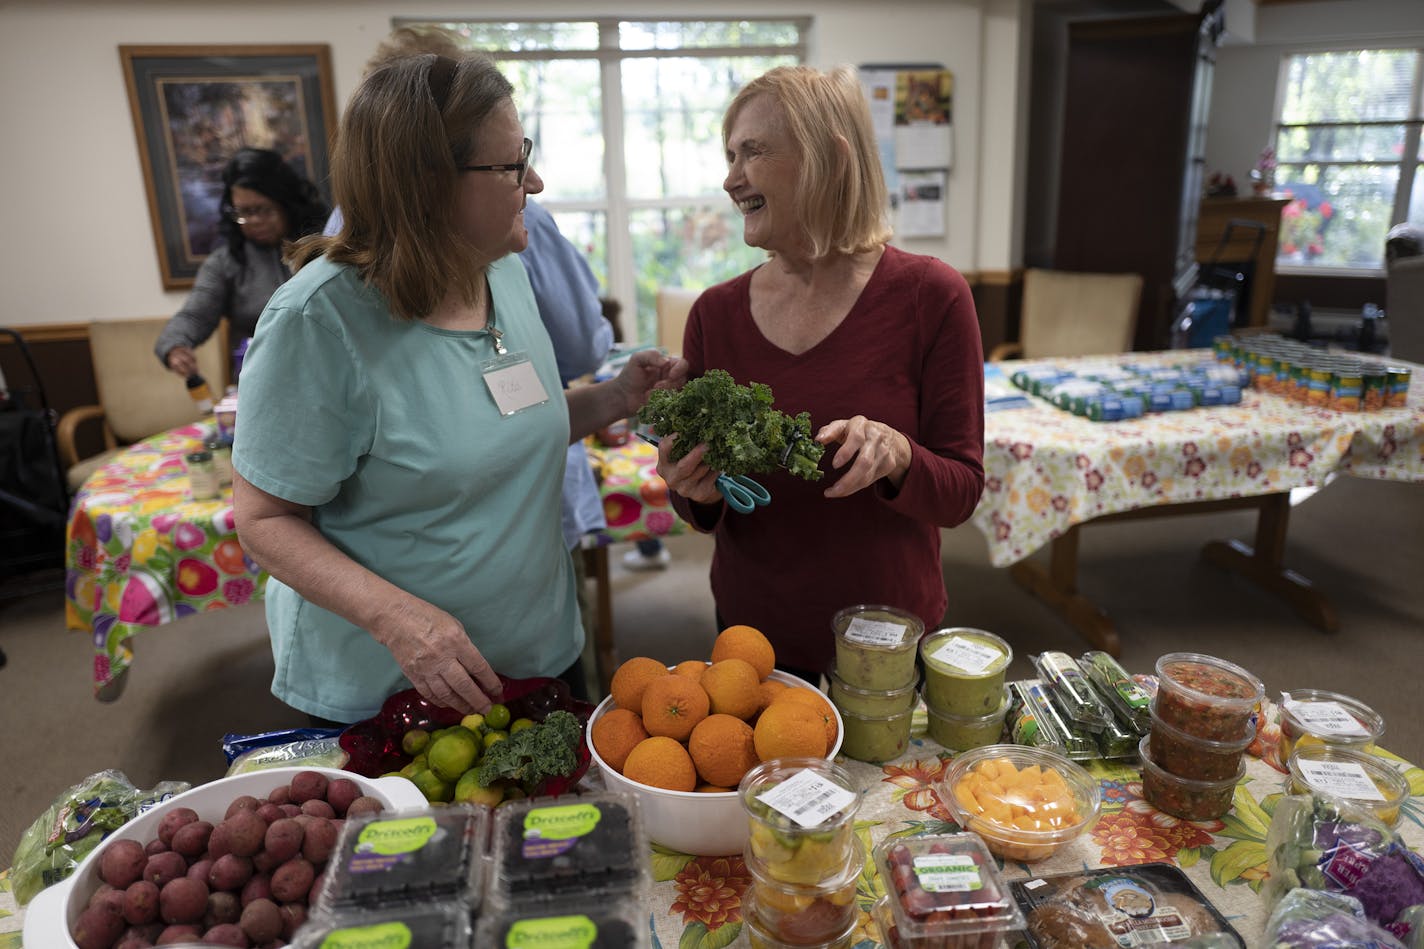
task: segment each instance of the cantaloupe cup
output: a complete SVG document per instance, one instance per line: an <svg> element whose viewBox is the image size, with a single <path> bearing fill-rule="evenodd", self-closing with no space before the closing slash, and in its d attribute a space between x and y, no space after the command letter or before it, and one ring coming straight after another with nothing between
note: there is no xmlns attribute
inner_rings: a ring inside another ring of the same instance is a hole
<svg viewBox="0 0 1424 949"><path fill-rule="evenodd" d="M942 801L964 829L978 833L994 855L1024 862L1046 859L1086 830L1097 817L1101 805L1099 784L1086 770L1060 754L1034 747L998 743L963 752L953 759L936 790Z"/></svg>

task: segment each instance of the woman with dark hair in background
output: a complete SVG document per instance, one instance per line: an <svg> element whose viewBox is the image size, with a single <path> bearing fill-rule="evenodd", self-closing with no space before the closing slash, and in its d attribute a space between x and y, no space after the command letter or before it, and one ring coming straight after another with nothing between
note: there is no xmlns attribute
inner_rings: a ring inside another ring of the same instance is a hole
<svg viewBox="0 0 1424 949"><path fill-rule="evenodd" d="M194 349L210 337L225 315L230 322L230 341L234 345L252 335L261 312L273 292L291 275L282 261L282 244L321 231L330 210L315 186L290 167L278 153L266 149L246 148L239 150L224 168L220 241L200 267L192 289L182 308L170 319L155 344L155 353L169 370L187 379L199 371Z"/></svg>

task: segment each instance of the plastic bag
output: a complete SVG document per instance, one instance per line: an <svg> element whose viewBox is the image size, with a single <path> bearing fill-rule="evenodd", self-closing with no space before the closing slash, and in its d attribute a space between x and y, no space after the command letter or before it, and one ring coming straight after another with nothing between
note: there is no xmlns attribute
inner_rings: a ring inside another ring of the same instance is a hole
<svg viewBox="0 0 1424 949"><path fill-rule="evenodd" d="M232 761L226 775L231 776L276 767L322 767L339 769L344 767L350 758L347 752L341 748L338 739L339 731L333 730L334 734L329 737L309 739L275 745L254 747L236 756Z"/></svg>
<svg viewBox="0 0 1424 949"><path fill-rule="evenodd" d="M1333 949L1340 946L1363 947L1370 949L1406 949L1405 945L1387 931L1368 920L1358 899L1340 894L1297 887L1285 894L1272 912L1265 926L1265 942L1275 949Z"/></svg>
<svg viewBox="0 0 1424 949"><path fill-rule="evenodd" d="M22 836L13 857L11 878L16 901L22 907L42 890L67 878L79 864L111 832L142 813L191 787L187 782L164 781L147 791L136 788L122 771L107 770L92 775L62 793L45 812L32 823Z"/></svg>
<svg viewBox="0 0 1424 949"><path fill-rule="evenodd" d="M224 735L222 741L222 749L228 763L232 764L239 756L254 750L303 742L338 737L344 729L338 728L292 728L246 735L230 733Z"/></svg>

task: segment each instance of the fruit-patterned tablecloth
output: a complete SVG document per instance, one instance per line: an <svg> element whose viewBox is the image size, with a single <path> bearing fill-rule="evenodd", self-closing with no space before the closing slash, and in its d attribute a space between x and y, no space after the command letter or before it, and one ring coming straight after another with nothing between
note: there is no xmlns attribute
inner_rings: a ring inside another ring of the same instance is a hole
<svg viewBox="0 0 1424 949"><path fill-rule="evenodd" d="M267 576L243 552L236 536L230 487L216 500L193 500L183 456L214 435L214 426L200 423L164 432L135 444L87 478L71 506L66 545L66 612L68 628L92 633L94 645L93 683L98 695L116 683L134 659L130 638L141 629L160 625L188 615L260 601Z"/></svg>
<svg viewBox="0 0 1424 949"><path fill-rule="evenodd" d="M586 442L590 464L599 482L607 529L590 536L592 546L603 546L611 543L652 539L684 533L688 528L671 507L667 485L656 470L657 450L653 445L636 438L615 446L607 446L591 436Z"/></svg>
<svg viewBox="0 0 1424 949"><path fill-rule="evenodd" d="M1006 566L1026 557L1073 526L1108 514L1158 505L1270 494L1307 486L1321 486L1333 474L1424 483L1424 368L1416 365L1406 407L1370 412L1341 412L1302 404L1274 394L1247 388L1239 405L1197 408L1114 422L1092 422L1031 396L1032 406L987 413L984 464L986 487L972 521L987 539L993 565ZM1212 360L1209 351L1175 351L1002 363L1005 373L1044 365L1079 373L1088 365L1131 363L1151 367Z"/></svg>

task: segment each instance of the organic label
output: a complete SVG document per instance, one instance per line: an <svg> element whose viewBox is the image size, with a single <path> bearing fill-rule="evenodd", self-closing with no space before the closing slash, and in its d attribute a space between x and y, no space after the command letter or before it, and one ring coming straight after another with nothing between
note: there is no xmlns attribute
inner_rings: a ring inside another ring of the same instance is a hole
<svg viewBox="0 0 1424 949"><path fill-rule="evenodd" d="M904 625L890 622L872 621L858 617L851 620L843 634L845 639L853 642L878 646L898 646L904 641L907 629Z"/></svg>
<svg viewBox="0 0 1424 949"><path fill-rule="evenodd" d="M414 936L405 924L397 921L362 927L343 928L334 931L324 938L318 949L410 949Z"/></svg>
<svg viewBox="0 0 1424 949"><path fill-rule="evenodd" d="M979 867L970 856L949 854L927 854L914 857L913 866L918 884L925 891L931 893L966 892L982 889L983 883Z"/></svg>
<svg viewBox="0 0 1424 949"><path fill-rule="evenodd" d="M1313 702L1288 701L1284 705L1293 717L1309 732L1316 735L1332 735L1358 737L1367 737L1369 733L1353 715L1340 703L1331 701Z"/></svg>
<svg viewBox="0 0 1424 949"><path fill-rule="evenodd" d="M811 770L803 770L770 790L758 796L759 800L804 827L815 827L852 804L856 797L854 792L830 781Z"/></svg>
<svg viewBox="0 0 1424 949"><path fill-rule="evenodd" d="M434 820L428 817L373 821L360 831L356 851L388 855L409 853L421 849L435 833L437 828Z"/></svg>
<svg viewBox="0 0 1424 949"><path fill-rule="evenodd" d="M1003 658L1003 652L996 647L955 635L934 651L929 658L976 675L984 673L989 667Z"/></svg>
<svg viewBox="0 0 1424 949"><path fill-rule="evenodd" d="M598 937L598 926L588 917L583 915L520 920L514 923L508 931L504 945L508 949L589 949Z"/></svg>
<svg viewBox="0 0 1424 949"><path fill-rule="evenodd" d="M1312 787L1329 794L1356 799L1384 802L1386 799L1361 765L1351 762L1316 761L1297 757L1295 762Z"/></svg>
<svg viewBox="0 0 1424 949"><path fill-rule="evenodd" d="M547 840L566 840L587 835L593 831L601 818L601 812L594 804L573 804L558 806L532 808L526 815L524 822L524 838L538 837Z"/></svg>

